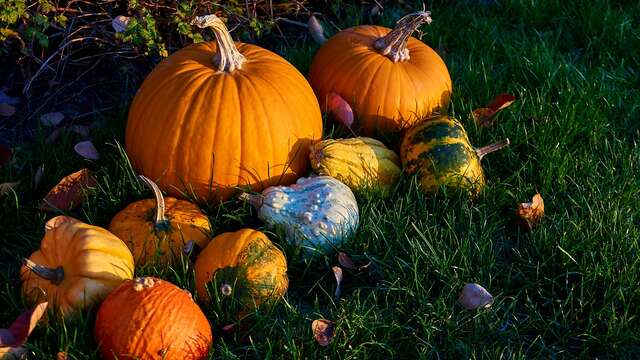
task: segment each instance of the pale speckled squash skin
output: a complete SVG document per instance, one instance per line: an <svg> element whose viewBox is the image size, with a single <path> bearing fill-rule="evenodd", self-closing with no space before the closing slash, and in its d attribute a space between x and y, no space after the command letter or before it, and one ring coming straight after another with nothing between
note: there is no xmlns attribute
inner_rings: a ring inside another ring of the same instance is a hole
<svg viewBox="0 0 640 360"><path fill-rule="evenodd" d="M437 116L409 129L404 135L401 147L401 155L403 166L409 175L417 172L422 190L426 193L436 193L440 186L466 190L476 196L486 184L485 176L475 149L470 143L467 133L459 121L447 116Z"/></svg>
<svg viewBox="0 0 640 360"><path fill-rule="evenodd" d="M388 195L399 179L402 171L399 156L378 140L366 137L357 137L345 139L328 139L312 145L310 155L312 167L317 174L329 176L336 178L354 190L370 187L381 191Z"/></svg>
<svg viewBox="0 0 640 360"><path fill-rule="evenodd" d="M258 217L271 227L285 229L288 242L301 246L305 252L311 253L328 251L340 246L349 236L355 232L359 224L359 209L354 195L349 187L334 178L326 176L316 176L318 177L301 178L294 184L290 186L276 186L265 189L262 194L262 205L258 210Z"/></svg>

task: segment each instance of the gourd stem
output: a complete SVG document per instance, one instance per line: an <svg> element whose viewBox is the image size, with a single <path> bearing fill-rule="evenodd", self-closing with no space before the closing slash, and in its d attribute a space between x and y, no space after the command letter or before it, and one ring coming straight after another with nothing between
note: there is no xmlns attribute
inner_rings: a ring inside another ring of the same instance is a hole
<svg viewBox="0 0 640 360"><path fill-rule="evenodd" d="M210 15L198 16L190 23L200 28L205 28L210 27L214 33L217 46L217 51L213 58L213 62L218 68L218 72L232 72L237 69L241 69L246 59L238 50L229 32L224 23L220 18L213 14L208 14Z"/></svg>
<svg viewBox="0 0 640 360"><path fill-rule="evenodd" d="M510 141L507 137L507 139L488 145L481 148L475 149L477 155L480 160L486 155L501 149L509 145Z"/></svg>
<svg viewBox="0 0 640 360"><path fill-rule="evenodd" d="M64 280L64 271L61 266L54 269L43 266L38 264L27 258L23 258L22 261L25 267L38 276L44 279L51 281L53 284L58 285Z"/></svg>
<svg viewBox="0 0 640 360"><path fill-rule="evenodd" d="M377 39L374 44L374 47L394 62L401 62L409 60L410 56L408 48L407 49L408 40L412 33L416 31L418 27L425 23L429 24L432 20L429 11L418 11L407 15L398 20L394 29L386 35Z"/></svg>
<svg viewBox="0 0 640 360"><path fill-rule="evenodd" d="M156 208L154 224L156 229L163 229L167 227L169 222L165 215L165 202L162 193L157 184L148 178L143 175L139 175L139 178L151 189L154 194L156 201Z"/></svg>
<svg viewBox="0 0 640 360"><path fill-rule="evenodd" d="M257 209L261 208L262 207L263 201L263 197L260 195L255 195L247 193L242 193L239 197L240 201L241 200L249 203Z"/></svg>

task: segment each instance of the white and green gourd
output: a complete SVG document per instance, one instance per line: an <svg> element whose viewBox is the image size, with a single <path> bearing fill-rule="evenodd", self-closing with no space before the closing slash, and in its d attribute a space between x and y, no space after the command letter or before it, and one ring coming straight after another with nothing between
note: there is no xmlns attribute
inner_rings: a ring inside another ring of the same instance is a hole
<svg viewBox="0 0 640 360"><path fill-rule="evenodd" d="M294 184L290 186L273 186L266 189L259 195L244 193L239 197L251 204L258 210L258 217L270 227L284 229L288 242L302 247L305 253L322 253L333 250L338 247L357 230L359 223L359 212L357 203L354 195L350 188L341 182L329 176L315 176L317 177L301 178Z"/></svg>

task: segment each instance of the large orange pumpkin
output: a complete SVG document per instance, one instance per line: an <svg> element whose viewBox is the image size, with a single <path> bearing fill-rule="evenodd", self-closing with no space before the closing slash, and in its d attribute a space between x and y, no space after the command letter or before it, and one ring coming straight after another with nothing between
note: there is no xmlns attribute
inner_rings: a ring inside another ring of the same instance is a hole
<svg viewBox="0 0 640 360"><path fill-rule="evenodd" d="M212 334L209 322L188 291L181 289L167 281L151 277L144 277L124 282L105 299L96 315L95 334L102 359L179 360L183 359L196 360L206 358L212 341Z"/></svg>
<svg viewBox="0 0 640 360"><path fill-rule="evenodd" d="M283 58L265 49L250 44L234 43L223 22L214 15L195 18L194 23L201 27L212 27L217 42L205 42L191 45L176 52L160 63L145 80L134 99L130 109L126 131L126 150L131 161L139 172L154 180L172 196L181 196L183 192L205 198L230 198L235 186L250 185L255 191L277 183L290 184L308 170L309 144L322 137L322 121L318 102L311 88L303 76Z"/></svg>
<svg viewBox="0 0 640 360"><path fill-rule="evenodd" d="M406 16L399 20L393 30L378 26L357 26L342 31L331 38L323 45L315 56L310 69L309 80L324 109L330 94L337 94L350 104L356 114L357 124L369 137L377 132L394 132L410 126L434 112L448 105L452 88L450 76L445 64L435 51L417 39L410 36L421 24L431 22L430 12L420 11Z"/></svg>

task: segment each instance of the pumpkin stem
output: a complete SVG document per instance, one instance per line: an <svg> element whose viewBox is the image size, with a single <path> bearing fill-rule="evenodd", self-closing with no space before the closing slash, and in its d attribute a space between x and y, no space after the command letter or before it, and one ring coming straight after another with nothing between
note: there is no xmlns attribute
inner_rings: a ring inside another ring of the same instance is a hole
<svg viewBox="0 0 640 360"><path fill-rule="evenodd" d="M402 62L410 59L409 51L407 47L408 40L412 33L416 31L418 27L425 23L429 24L432 20L429 11L418 11L407 15L398 20L394 29L385 36L377 39L374 44L374 47L394 62Z"/></svg>
<svg viewBox="0 0 640 360"><path fill-rule="evenodd" d="M200 28L205 28L210 27L214 33L217 46L217 52L213 58L213 62L218 68L218 72L232 72L237 69L241 69L243 64L247 59L238 51L230 34L224 23L220 18L213 14L208 14L210 15L198 16L190 23Z"/></svg>
<svg viewBox="0 0 640 360"><path fill-rule="evenodd" d="M38 276L44 279L51 281L53 284L58 285L63 282L64 276L64 269L60 266L54 269L43 266L38 264L27 258L23 258L22 262L25 267Z"/></svg>
<svg viewBox="0 0 640 360"><path fill-rule="evenodd" d="M169 229L169 221L165 215L165 203L161 191L157 185L151 180L143 175L139 175L139 178L151 189L154 194L156 201L156 207L155 218L154 223L156 231L161 231Z"/></svg>
<svg viewBox="0 0 640 360"><path fill-rule="evenodd" d="M486 155L501 149L509 145L510 141L507 137L507 139L479 148L475 150L477 155L480 160Z"/></svg>
<svg viewBox="0 0 640 360"><path fill-rule="evenodd" d="M263 197L260 195L255 195L243 192L239 197L239 199L243 201L248 202L257 209L258 209L262 206L263 202Z"/></svg>

